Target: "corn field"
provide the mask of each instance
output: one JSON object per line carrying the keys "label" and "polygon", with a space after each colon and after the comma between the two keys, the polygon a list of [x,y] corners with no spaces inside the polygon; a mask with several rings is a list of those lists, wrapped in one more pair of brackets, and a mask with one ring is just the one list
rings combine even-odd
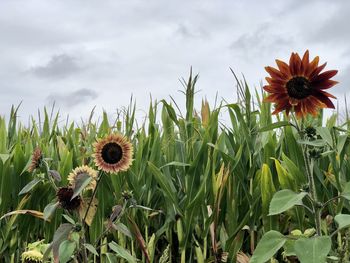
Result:
{"label": "corn field", "polygon": [[[308,132],[308,128],[315,127],[314,140],[304,143],[301,134],[290,123],[295,120],[283,114],[272,116],[271,104],[262,101],[266,94],[257,90],[252,93],[245,81],[236,80],[239,97],[237,102],[229,102],[229,97],[214,106],[203,100],[201,109],[195,109],[195,88],[198,77],[191,74],[185,84],[185,111],[181,113],[174,101],[161,100],[151,102],[148,111],[147,120],[139,125],[135,120],[136,103],[132,101],[116,119],[112,121],[104,112],[100,121],[94,121],[93,112],[88,120],[78,125],[73,122],[59,125],[59,114],[43,109],[40,120],[33,119],[27,127],[18,121],[17,115],[21,108],[12,107],[9,119],[0,118],[0,262],[20,262],[22,254],[35,242],[48,246],[57,240],[60,226],[70,224],[74,225],[64,239],[77,241],[71,254],[61,262],[81,262],[78,248],[82,243],[72,234],[85,231],[84,245],[90,262],[248,262],[264,234],[274,230],[291,237],[298,231],[305,236],[315,228],[315,214],[306,207],[309,201],[287,209],[281,213],[271,215],[270,204],[274,194],[281,190],[308,191],[308,184],[303,156],[304,148],[306,144],[312,153],[316,192],[322,209],[320,214],[322,233],[331,235],[332,247],[328,256],[339,262],[348,262],[350,250],[347,223],[333,235],[340,222],[333,219],[336,214],[350,214],[350,204],[346,196],[346,183],[350,181],[350,123],[348,118],[340,124],[336,113],[328,118],[323,126],[322,112],[315,118],[309,117],[298,123],[301,131]],[[79,222],[77,214],[67,213],[60,207],[55,205],[57,197],[51,182],[53,176],[59,176],[58,187],[68,186],[68,174],[76,167],[83,165],[94,167],[93,156],[93,145],[97,139],[112,133],[120,133],[129,139],[134,149],[132,166],[127,171],[103,176],[96,192],[96,211],[89,225]],[[43,166],[33,172],[27,171],[35,148],[40,147],[47,167]],[[268,258],[269,262],[300,262],[284,248]],[[53,260],[52,253],[46,259]],[[342,194],[346,198],[336,198]]]}

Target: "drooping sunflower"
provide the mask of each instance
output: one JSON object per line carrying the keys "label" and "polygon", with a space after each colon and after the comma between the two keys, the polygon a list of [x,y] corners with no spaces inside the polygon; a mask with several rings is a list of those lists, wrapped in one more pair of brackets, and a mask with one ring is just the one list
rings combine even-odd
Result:
{"label": "drooping sunflower", "polygon": [[273,115],[285,110],[287,115],[293,108],[297,117],[300,118],[310,113],[314,116],[317,116],[319,108],[334,108],[334,105],[329,98],[337,98],[325,91],[339,82],[330,79],[337,74],[337,70],[331,70],[321,73],[327,63],[325,63],[319,66],[319,58],[317,55],[310,63],[309,58],[309,51],[307,50],[301,59],[298,53],[292,53],[288,64],[280,60],[276,60],[278,69],[269,66],[264,68],[272,77],[266,77],[268,84],[263,87],[264,90],[271,93],[264,101],[276,103]]}
{"label": "drooping sunflower", "polygon": [[74,193],[73,189],[70,187],[62,187],[58,189],[56,195],[60,205],[62,208],[70,211],[77,210],[79,209],[82,203],[81,197],[79,196],[74,197],[76,198],[71,199]]}
{"label": "drooping sunflower", "polygon": [[38,263],[43,262],[43,254],[40,252],[36,250],[30,250],[22,253],[21,258],[23,263]]}
{"label": "drooping sunflower", "polygon": [[76,167],[68,176],[68,180],[71,187],[74,189],[77,181],[81,176],[86,175],[90,176],[92,179],[89,184],[85,187],[86,190],[90,189],[93,190],[96,186],[96,182],[98,174],[97,171],[88,166],[84,165],[82,166]]}
{"label": "drooping sunflower", "polygon": [[127,138],[122,135],[118,134],[111,134],[103,138],[98,140],[94,145],[94,161],[99,170],[109,173],[116,173],[120,171],[125,171],[131,166],[132,160],[133,149],[132,145]]}
{"label": "drooping sunflower", "polygon": [[32,172],[36,169],[39,168],[42,160],[42,152],[40,148],[38,147],[36,147],[32,155],[31,163],[30,164],[28,168],[28,172]]}

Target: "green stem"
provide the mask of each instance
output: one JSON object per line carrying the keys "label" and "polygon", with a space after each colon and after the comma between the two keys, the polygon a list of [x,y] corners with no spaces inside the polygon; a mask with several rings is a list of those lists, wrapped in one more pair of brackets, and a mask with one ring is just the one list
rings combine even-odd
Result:
{"label": "green stem", "polygon": [[313,173],[311,169],[310,161],[308,156],[307,155],[307,146],[303,146],[302,148],[304,163],[305,163],[305,167],[308,179],[309,189],[313,202],[313,207],[315,218],[316,231],[318,235],[318,236],[322,236],[321,225],[321,210],[318,204],[318,200],[317,195],[315,183]]}

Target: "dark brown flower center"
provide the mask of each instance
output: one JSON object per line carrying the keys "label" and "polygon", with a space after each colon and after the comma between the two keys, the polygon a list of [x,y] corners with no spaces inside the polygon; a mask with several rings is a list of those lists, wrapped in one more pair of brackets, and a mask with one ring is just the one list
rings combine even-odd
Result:
{"label": "dark brown flower center", "polygon": [[74,198],[71,200],[72,197],[74,193],[73,188],[63,187],[58,190],[56,195],[61,206],[63,208],[67,210],[74,210],[78,208],[80,206],[81,202],[81,198],[78,196]]}
{"label": "dark brown flower center", "polygon": [[123,157],[123,153],[122,149],[120,145],[114,142],[110,143],[108,143],[102,147],[102,157],[105,162],[109,164],[115,164],[119,162],[122,158]]}
{"label": "dark brown flower center", "polygon": [[286,85],[288,94],[291,97],[297,99],[303,99],[311,95],[311,88],[310,83],[306,78],[297,76],[299,77],[294,77],[290,80],[288,81]]}

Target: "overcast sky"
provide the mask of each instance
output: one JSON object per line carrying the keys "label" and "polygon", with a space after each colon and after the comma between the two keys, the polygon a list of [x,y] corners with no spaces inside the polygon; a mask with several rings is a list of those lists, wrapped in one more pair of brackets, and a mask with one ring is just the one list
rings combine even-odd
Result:
{"label": "overcast sky", "polygon": [[344,93],[350,94],[350,33],[349,26],[350,0],[271,1],[222,1],[204,0],[192,1],[130,0],[92,1],[86,0],[56,1],[22,0],[0,0],[0,115],[8,115],[11,105],[23,102],[19,113],[24,122],[30,114],[36,114],[38,109],[55,102],[63,117],[68,113],[73,119],[86,118],[94,105],[99,116],[104,108],[112,117],[117,108],[128,105],[131,94],[136,98],[139,117],[144,115],[150,101],[150,93],[154,99],[169,99],[170,94],[183,106],[183,95],[177,91],[182,88],[179,79],[187,76],[192,65],[194,73],[199,73],[197,106],[203,97],[207,97],[212,106],[215,94],[232,103],[236,98],[235,82],[230,67],[238,74],[243,73],[252,88],[260,86],[267,74],[263,66],[270,65],[275,66],[274,58],[288,59],[292,51],[302,53],[309,48],[311,57],[319,55],[322,62],[328,62],[327,69],[338,69],[339,73],[334,79],[342,82],[330,91],[338,97],[338,103],[344,104]]}

